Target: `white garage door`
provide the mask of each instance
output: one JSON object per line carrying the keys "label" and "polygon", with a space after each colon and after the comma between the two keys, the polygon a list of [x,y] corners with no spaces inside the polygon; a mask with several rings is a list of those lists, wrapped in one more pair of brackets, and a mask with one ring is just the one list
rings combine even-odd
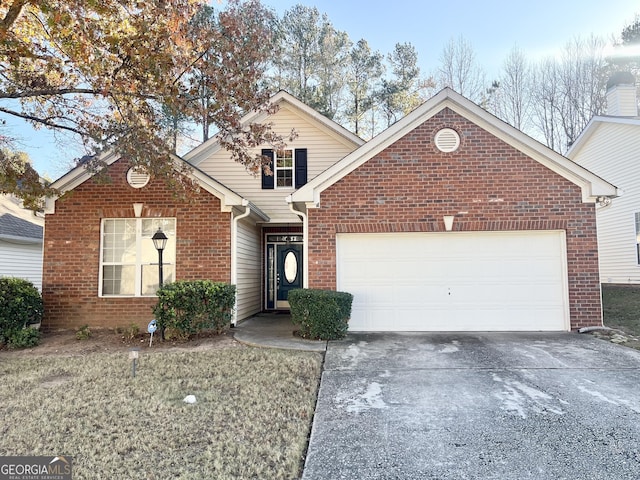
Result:
{"label": "white garage door", "polygon": [[337,288],[355,295],[349,329],[355,331],[569,331],[568,296],[564,231],[519,231],[515,232],[467,232],[368,234],[337,234]]}

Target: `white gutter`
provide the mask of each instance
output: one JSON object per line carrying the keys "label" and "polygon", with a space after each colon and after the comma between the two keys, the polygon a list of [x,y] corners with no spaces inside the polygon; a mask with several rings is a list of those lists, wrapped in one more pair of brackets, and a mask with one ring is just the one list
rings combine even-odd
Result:
{"label": "white gutter", "polygon": [[301,217],[303,222],[303,288],[308,288],[308,269],[309,265],[308,258],[308,227],[307,214],[301,211],[296,210],[292,201],[291,196],[287,196],[286,200],[289,205],[289,208],[292,213]]}
{"label": "white gutter", "polygon": [[27,244],[38,244],[43,245],[43,238],[29,237],[10,235],[0,234],[0,240],[7,242],[7,243],[20,244],[26,245]]}
{"label": "white gutter", "polygon": [[244,213],[233,217],[231,229],[231,284],[236,286],[235,301],[231,320],[231,324],[234,328],[237,323],[237,305],[238,301],[237,280],[237,230],[238,221],[250,215],[251,211],[251,208],[248,200],[242,198],[242,204],[245,208]]}

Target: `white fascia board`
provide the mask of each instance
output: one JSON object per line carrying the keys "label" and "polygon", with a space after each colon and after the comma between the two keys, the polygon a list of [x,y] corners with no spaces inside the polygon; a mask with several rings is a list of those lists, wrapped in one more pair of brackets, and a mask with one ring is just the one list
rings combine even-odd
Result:
{"label": "white fascia board", "polygon": [[[269,100],[270,105],[279,105],[283,103],[289,104],[293,110],[315,122],[319,128],[323,129],[343,143],[360,146],[366,142],[359,137],[332,120],[329,119],[312,108],[302,102],[285,91],[280,91]],[[216,134],[210,139],[183,155],[183,158],[189,163],[196,166],[211,155],[217,152],[222,148],[220,144],[220,135]],[[241,125],[247,125],[253,123],[261,123],[266,121],[271,116],[264,112],[253,111],[245,115],[241,120]]]}
{"label": "white fascia board", "polygon": [[[50,186],[62,192],[63,193],[67,191],[72,190],[92,177],[95,173],[87,169],[85,164],[81,164],[71,170],[53,182]],[[98,161],[104,162],[108,167],[121,157],[113,150],[109,150],[99,155]]]}
{"label": "white fascia board", "polygon": [[[184,165],[186,164],[189,170],[188,175],[193,179],[197,181],[198,185],[206,191],[220,199],[221,203],[221,210],[225,212],[231,212],[234,206],[244,206],[247,201],[239,195],[196,168],[186,162],[182,158],[173,155],[173,163],[177,171],[181,172]],[[59,190],[62,194],[75,188],[93,176],[95,174],[88,170],[84,165],[80,165],[58,179],[51,186]],[[99,160],[109,166],[122,157],[116,152],[112,150],[101,155]],[[51,214],[55,213],[55,203],[59,196],[45,198],[45,214]],[[266,215],[257,208],[251,210],[259,212],[258,217],[263,219]]]}
{"label": "white fascia board", "polygon": [[[74,189],[92,177],[95,173],[90,171],[85,164],[81,164],[71,170],[53,182],[49,187],[56,189],[62,194]],[[113,150],[108,150],[99,155],[99,161],[104,162],[108,167],[121,157]],[[60,195],[55,196],[45,197],[44,214],[55,214],[55,203]]]}
{"label": "white fascia board", "polygon": [[271,218],[264,212],[254,204],[251,202],[247,203],[251,210],[251,215],[256,218],[257,221],[262,222],[271,222]]}
{"label": "white fascia board", "polygon": [[[191,169],[190,176],[197,181],[201,188],[220,199],[221,203],[221,211],[226,212],[231,212],[235,206],[237,208],[249,206],[252,216],[261,221],[269,221],[270,217],[254,204],[248,200],[206,174],[202,171],[187,163],[187,168]],[[177,156],[174,161],[178,168],[186,162]]]}
{"label": "white fascia board", "polygon": [[[196,147],[183,155],[182,158],[189,163],[193,165],[197,165],[210,155],[220,150],[220,134],[218,133]],[[263,112],[252,111],[244,115],[240,121],[241,126],[250,123],[254,123],[258,121],[262,121],[268,116]],[[275,103],[277,95],[271,98],[269,103]]]}
{"label": "white fascia board", "polygon": [[26,237],[13,235],[0,234],[0,240],[5,241],[9,243],[14,243],[28,245],[43,245],[43,238]]}
{"label": "white fascia board", "polygon": [[443,109],[447,105],[439,105],[447,96],[449,89],[445,89],[440,92],[368,142],[333,165],[291,195],[292,201],[298,203],[306,203],[318,206],[320,193],[333,184],[365,163],[371,158],[391,145],[425,121]]}
{"label": "white fascia board", "polygon": [[[279,104],[284,102],[290,105],[294,111],[296,110],[316,123],[321,127],[332,133],[336,139],[348,145],[352,144],[358,146],[364,145],[365,141],[361,138],[345,128],[341,125],[325,116],[282,89],[271,100],[271,104]],[[263,121],[264,119],[257,118],[252,121]]]}
{"label": "white fascia board", "polygon": [[366,143],[365,140],[346,129],[337,123],[331,120],[305,104],[292,97],[289,99],[284,99],[284,101],[293,107],[293,110],[303,117],[305,117],[320,130],[322,130],[344,145],[350,147],[354,146],[358,147]]}
{"label": "white fascia board", "polygon": [[57,200],[60,197],[56,196],[53,196],[55,197],[46,197],[45,200],[45,204],[43,210],[46,219],[46,215],[55,213],[55,204]]}
{"label": "white fascia board", "polygon": [[571,159],[575,158],[580,150],[585,146],[588,141],[598,128],[599,124],[603,122],[603,117],[592,117],[586,126],[582,131],[578,137],[569,148],[567,152],[566,157]]}
{"label": "white fascia board", "polygon": [[595,202],[599,196],[615,197],[618,193],[616,187],[582,167],[504,122],[472,102],[447,87],[429,100],[366,144],[350,154],[292,194],[292,201],[318,206],[321,192],[354,170],[445,108],[449,108],[507,143],[573,183],[581,187],[584,202]]}
{"label": "white fascia board", "polygon": [[640,127],[640,118],[634,117],[601,116],[600,116],[594,116],[580,134],[578,138],[574,142],[569,149],[566,155],[568,158],[573,159],[577,156],[579,152],[588,142],[592,136],[597,130],[601,124],[619,124]]}
{"label": "white fascia board", "polygon": [[187,163],[179,157],[174,157],[174,165],[179,172],[185,165],[189,170],[187,175],[197,182],[199,186],[209,193],[213,195],[219,199],[221,203],[221,211],[227,212],[231,212],[234,207],[239,207],[246,206],[247,202],[244,198],[195,167]]}
{"label": "white fascia board", "polygon": [[499,119],[473,103],[466,101],[471,105],[448,105],[450,108],[516,149],[537,161],[544,166],[581,188],[583,202],[587,203],[596,202],[599,197],[618,197],[618,189],[610,183],[566,157],[558,153],[517,129]]}

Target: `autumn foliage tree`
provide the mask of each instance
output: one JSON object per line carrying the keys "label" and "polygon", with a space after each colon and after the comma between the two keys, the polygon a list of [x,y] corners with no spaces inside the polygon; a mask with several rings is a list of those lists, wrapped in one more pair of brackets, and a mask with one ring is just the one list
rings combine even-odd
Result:
{"label": "autumn foliage tree", "polygon": [[[92,153],[115,148],[130,162],[153,174],[175,179],[171,158],[171,138],[161,117],[168,111],[192,119],[204,119],[217,130],[233,158],[254,172],[260,169],[262,158],[250,155],[249,148],[260,143],[279,141],[267,125],[241,126],[241,117],[250,110],[269,110],[268,93],[261,85],[265,64],[274,41],[270,26],[274,15],[257,0],[230,0],[224,10],[214,11],[201,0],[10,0],[0,5],[0,114],[20,118],[33,125],[76,134]],[[17,172],[7,155],[0,155],[0,188],[2,193],[19,193],[25,182],[9,178]],[[96,155],[86,168],[100,169]],[[204,15],[209,21],[196,21]],[[5,145],[12,139],[3,137]]]}

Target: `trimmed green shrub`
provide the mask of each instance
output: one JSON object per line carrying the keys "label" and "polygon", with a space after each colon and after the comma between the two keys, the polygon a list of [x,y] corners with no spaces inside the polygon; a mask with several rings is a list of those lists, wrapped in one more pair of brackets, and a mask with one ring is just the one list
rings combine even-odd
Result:
{"label": "trimmed green shrub", "polygon": [[308,289],[297,289],[289,292],[288,299],[290,306],[292,322],[300,326],[300,335],[310,339],[333,340],[344,338],[348,329],[348,321],[351,315],[351,310],[353,295],[349,293],[326,290]]}
{"label": "trimmed green shrub", "polygon": [[17,349],[22,348],[27,348],[34,347],[38,345],[40,341],[41,335],[40,331],[35,328],[31,327],[27,327],[22,329],[16,330],[11,334],[8,340],[8,344],[9,348]]}
{"label": "trimmed green shrub", "polygon": [[158,292],[159,301],[153,310],[160,334],[164,340],[164,330],[169,328],[180,336],[187,337],[205,330],[212,330],[219,334],[229,327],[235,302],[235,285],[231,285],[221,282],[215,282],[204,280],[196,281],[179,281],[165,285]]}
{"label": "trimmed green shrub", "polygon": [[15,278],[0,278],[0,342],[7,342],[13,333],[26,327],[33,324],[37,324],[41,322],[43,311],[43,304],[41,294],[33,284],[26,280]]}

